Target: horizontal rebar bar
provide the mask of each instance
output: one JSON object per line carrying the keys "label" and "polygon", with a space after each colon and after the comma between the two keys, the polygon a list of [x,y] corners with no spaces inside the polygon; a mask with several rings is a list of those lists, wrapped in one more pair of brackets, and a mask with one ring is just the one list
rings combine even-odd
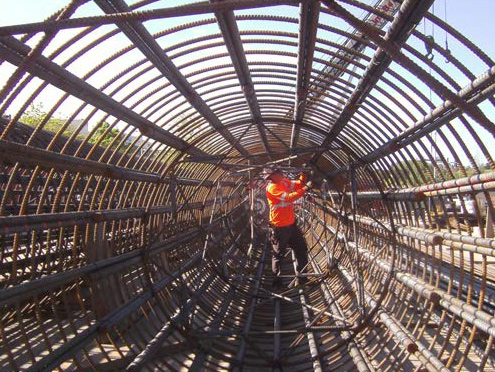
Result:
{"label": "horizontal rebar bar", "polygon": [[[396,234],[420,240],[430,244],[442,244],[443,238],[441,232],[414,227],[405,226],[395,223],[394,225]],[[389,221],[382,221],[373,219],[370,217],[356,215],[356,222],[372,227],[382,229],[389,233],[391,230],[391,225]],[[318,203],[315,203],[318,207],[336,217],[339,217],[345,223],[350,223],[354,220],[352,216],[347,216],[338,212],[337,210],[322,205]],[[316,219],[323,224],[323,221],[317,217]]]}
{"label": "horizontal rebar bar", "polygon": [[[416,292],[423,297],[428,299],[432,302],[440,304],[443,308],[460,317],[475,326],[482,331],[495,338],[495,317],[462,301],[440,289],[432,286],[426,283],[421,279],[407,273],[395,271],[394,275],[397,280]],[[390,272],[390,265],[384,262],[366,250],[358,248],[363,257],[374,263],[383,270]]]}
{"label": "horizontal rebar bar", "polygon": [[[389,314],[385,309],[381,308],[378,312],[378,316],[382,322],[389,330],[393,337],[398,339],[409,353],[415,353],[428,371],[433,372],[441,371],[442,372],[446,372],[451,371],[440,360],[417,339],[414,336],[407,328],[402,325],[402,323]],[[370,293],[366,292],[366,300],[369,306],[376,306],[376,301]],[[342,272],[348,279],[352,279],[352,277],[348,271],[341,268]]]}
{"label": "horizontal rebar bar", "polygon": [[[364,191],[357,192],[357,198],[360,200],[382,200],[384,199],[398,201],[409,201],[418,202],[424,200],[426,196],[423,192],[415,192],[417,191],[405,192],[401,190],[399,191],[387,191],[383,193],[378,192]],[[328,194],[334,197],[340,197],[341,194],[337,192],[331,192]],[[347,196],[350,197],[352,193],[346,193]]]}
{"label": "horizontal rebar bar", "polygon": [[[75,75],[55,63],[46,57],[41,56],[37,58],[35,65],[28,66],[27,70],[31,73],[39,78],[52,84],[56,87],[114,116],[140,130],[142,134],[159,142],[194,156],[200,156],[207,155],[202,151],[184,140],[172,134],[168,131],[156,125],[152,122],[101,91]],[[23,61],[29,54],[31,50],[27,45],[12,37],[0,37],[0,57],[17,66],[22,65]]]}
{"label": "horizontal rebar bar", "polygon": [[[51,213],[15,216],[10,216],[0,217],[0,232],[7,234],[32,230],[41,230],[75,226],[89,224],[87,223],[108,222],[136,218],[145,218],[153,215],[164,214],[170,214],[172,211],[172,205],[165,205],[161,206],[156,206],[149,208],[135,208],[108,210],[102,210],[60,213]],[[204,208],[213,204],[213,200],[208,200],[204,202],[199,202],[179,204],[179,208],[184,211]]]}
{"label": "horizontal rebar bar", "polygon": [[247,9],[259,7],[286,5],[296,5],[301,2],[309,0],[229,0],[216,3],[208,3],[188,4],[179,6],[141,11],[124,12],[107,15],[56,20],[20,25],[8,26],[0,27],[0,36],[20,34],[24,33],[43,32],[73,28],[113,24],[120,21],[145,21],[157,19],[183,16],[205,14],[221,11],[227,11]]}
{"label": "horizontal rebar bar", "polygon": [[[409,333],[403,332],[397,320],[389,314],[386,310],[381,307],[380,306],[377,315],[378,317],[387,328],[388,328],[389,332],[393,337],[398,339],[408,353],[415,353],[418,349],[417,343]],[[377,306],[378,304],[370,294],[365,290],[365,299],[368,306],[372,308]],[[339,267],[339,269],[344,276],[350,281],[354,278],[344,267]]]}
{"label": "horizontal rebar bar", "polygon": [[34,280],[16,285],[16,286],[0,290],[0,306],[4,306],[46,292],[82,277],[91,274],[95,275],[104,271],[114,271],[123,269],[141,261],[145,252],[151,256],[171,249],[192,240],[205,232],[214,230],[224,217],[217,219],[212,223],[178,234],[173,237],[162,242],[153,243],[150,247],[141,247],[117,256],[93,262],[83,266],[47,276]]}

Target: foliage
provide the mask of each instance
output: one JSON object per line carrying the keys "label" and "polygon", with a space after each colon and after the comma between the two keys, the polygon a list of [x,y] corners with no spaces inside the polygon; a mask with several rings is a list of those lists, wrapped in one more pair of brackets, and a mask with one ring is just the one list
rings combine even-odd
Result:
{"label": "foliage", "polygon": [[[111,144],[115,137],[116,137],[120,134],[119,130],[114,128],[109,130],[110,124],[104,121],[97,129],[92,137],[87,141],[90,143],[95,143],[101,140],[98,144],[103,147],[107,147]],[[131,143],[124,143],[121,147],[121,149],[125,149],[129,147]],[[115,143],[113,147],[117,147]]]}
{"label": "foliage", "polygon": [[[97,142],[102,138],[98,146],[106,147],[110,146],[114,138],[119,135],[120,131],[117,129],[110,129],[109,131],[110,124],[104,121],[95,132],[88,142],[93,144]],[[43,104],[40,103],[36,105],[31,104],[24,114],[21,118],[21,122],[35,128],[46,119],[47,113],[44,109]],[[42,129],[57,133],[62,127],[66,123],[67,119],[55,117],[50,117],[44,125]],[[69,137],[74,129],[69,126],[63,133],[64,136]],[[125,149],[129,147],[131,143],[124,143],[121,149]],[[78,139],[83,140],[85,135],[79,135]]]}
{"label": "foliage", "polygon": [[[36,127],[46,119],[47,113],[44,109],[42,103],[35,105],[32,102],[29,107],[21,118],[21,122],[32,127]],[[44,125],[42,129],[56,133],[59,132],[60,128],[65,124],[66,120],[65,118],[50,117]],[[71,134],[70,130],[63,131],[63,135],[67,136]]]}
{"label": "foliage", "polygon": [[[462,178],[467,176],[471,176],[478,173],[478,169],[468,166],[464,166],[464,170],[459,164],[453,163],[447,165],[442,162],[438,162],[435,167],[430,161],[414,160],[406,160],[395,165],[384,179],[389,180],[392,173],[403,178],[403,185],[398,185],[404,187],[417,186],[426,183],[431,183],[440,182],[446,180]],[[480,162],[477,165],[480,173],[485,173],[491,171],[489,165]]]}

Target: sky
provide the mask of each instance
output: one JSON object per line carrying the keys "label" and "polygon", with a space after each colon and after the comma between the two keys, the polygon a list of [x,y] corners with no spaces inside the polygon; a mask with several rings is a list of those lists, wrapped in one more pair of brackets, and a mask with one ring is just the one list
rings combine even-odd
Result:
{"label": "sky", "polygon": [[[447,22],[477,44],[483,50],[491,57],[495,58],[495,24],[493,18],[495,11],[495,0],[472,0],[468,1],[458,0],[446,0],[447,6]],[[435,14],[442,19],[444,19],[445,0],[435,2]]]}
{"label": "sky", "polygon": [[[468,1],[458,0],[437,0],[434,5],[434,13],[442,19],[445,19],[445,4],[447,8],[447,22],[474,41],[490,56],[495,58],[495,24],[492,17],[495,13],[495,0],[472,0]],[[48,17],[67,3],[67,0],[0,0],[0,26],[24,23],[38,22]],[[162,3],[162,7],[168,7],[172,2],[169,0]]]}
{"label": "sky", "polygon": [[[468,1],[454,0],[437,0],[431,10],[439,18],[446,21],[461,33],[471,40],[493,59],[495,59],[495,24],[492,19],[495,12],[495,0],[472,0]],[[38,22],[48,17],[68,3],[68,0],[0,0],[0,26],[34,22]],[[455,56],[461,56],[460,60],[477,76],[486,70],[486,66],[469,65],[470,59],[467,53],[462,59],[462,53],[469,52],[464,50],[456,50],[456,45],[451,42],[450,46]],[[426,31],[426,34],[434,34],[435,38],[439,44],[444,45],[445,33],[441,30],[431,28],[431,24],[422,22],[419,26],[421,32]],[[75,17],[102,14],[101,10],[94,4],[89,3],[85,5],[76,13]],[[184,0],[164,0],[153,6],[160,7],[169,7],[188,1]],[[157,20],[145,23],[151,30]],[[459,81],[460,86],[464,86],[468,81]],[[179,18],[167,23],[180,22]],[[297,9],[295,9],[294,17],[297,17]],[[127,0],[128,4],[135,1]],[[376,0],[369,0],[370,4]]]}

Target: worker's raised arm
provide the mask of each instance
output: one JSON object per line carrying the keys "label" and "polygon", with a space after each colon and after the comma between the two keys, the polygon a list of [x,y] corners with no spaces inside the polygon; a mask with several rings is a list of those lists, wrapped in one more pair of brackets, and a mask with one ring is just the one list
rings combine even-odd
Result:
{"label": "worker's raised arm", "polygon": [[295,191],[287,194],[285,198],[285,201],[288,202],[292,202],[302,197],[306,192],[306,188],[303,186]]}
{"label": "worker's raised arm", "polygon": [[300,198],[306,193],[307,187],[302,185],[292,192],[287,192],[281,187],[276,184],[270,184],[267,189],[267,193],[269,194],[269,198],[277,201],[292,202]]}
{"label": "worker's raised arm", "polygon": [[290,191],[291,193],[298,190],[302,189],[306,184],[306,183],[308,180],[308,176],[304,173],[300,173],[300,174],[296,180],[285,180],[290,183]]}

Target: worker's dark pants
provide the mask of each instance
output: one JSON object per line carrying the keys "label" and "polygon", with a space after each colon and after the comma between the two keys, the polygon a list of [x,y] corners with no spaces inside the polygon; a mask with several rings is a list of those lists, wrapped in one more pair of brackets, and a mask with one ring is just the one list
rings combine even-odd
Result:
{"label": "worker's dark pants", "polygon": [[295,223],[291,225],[282,227],[270,226],[270,239],[272,246],[273,257],[272,258],[272,270],[274,275],[277,276],[281,275],[281,261],[286,251],[286,247],[289,246],[294,252],[296,260],[296,275],[300,275],[308,262],[307,255],[308,248],[303,235],[299,227]]}

